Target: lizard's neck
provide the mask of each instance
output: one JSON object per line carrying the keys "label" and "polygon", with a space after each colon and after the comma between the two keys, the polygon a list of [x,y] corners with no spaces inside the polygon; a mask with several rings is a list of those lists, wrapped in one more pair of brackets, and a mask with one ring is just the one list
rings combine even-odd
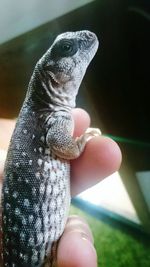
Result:
{"label": "lizard's neck", "polygon": [[38,103],[39,108],[47,108],[53,111],[57,111],[61,109],[69,111],[76,106],[76,96],[79,90],[75,88],[78,86],[74,83],[70,82],[68,82],[67,87],[65,84],[65,88],[61,87],[55,87],[57,88],[52,87],[49,81],[49,80],[44,77],[41,77],[40,73],[39,72],[37,76],[37,72],[35,73],[33,73],[33,74],[30,81],[26,98],[27,101],[30,101],[37,106],[37,101]]}

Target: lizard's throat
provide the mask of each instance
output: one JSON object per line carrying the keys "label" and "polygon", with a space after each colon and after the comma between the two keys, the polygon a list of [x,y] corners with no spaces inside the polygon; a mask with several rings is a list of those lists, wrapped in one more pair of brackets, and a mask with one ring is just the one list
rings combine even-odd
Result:
{"label": "lizard's throat", "polygon": [[74,108],[76,104],[76,96],[78,92],[78,89],[75,88],[75,85],[69,84],[59,85],[55,86],[55,82],[52,83],[49,79],[47,82],[42,81],[43,92],[44,90],[44,95],[46,95],[47,102],[54,105],[55,106],[61,106],[71,109],[69,108]]}
{"label": "lizard's throat", "polygon": [[29,85],[28,91],[26,97],[27,99],[31,99],[33,103],[34,101],[35,103],[35,99],[38,98],[38,103],[42,106],[47,107],[53,110],[63,108],[69,110],[75,107],[76,105],[76,97],[81,81],[80,79],[73,81],[71,80],[66,83],[61,85],[60,83],[55,86],[54,85],[55,82],[52,84],[50,79],[48,79],[39,72],[38,71],[38,76],[37,78],[37,73],[34,73],[31,78]]}

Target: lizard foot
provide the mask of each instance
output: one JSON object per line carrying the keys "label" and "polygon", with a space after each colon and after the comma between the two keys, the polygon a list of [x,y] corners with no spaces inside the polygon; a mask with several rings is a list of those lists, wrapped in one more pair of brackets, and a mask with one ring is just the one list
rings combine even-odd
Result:
{"label": "lizard foot", "polygon": [[97,128],[88,128],[85,132],[84,134],[79,137],[78,136],[75,140],[78,146],[80,153],[82,152],[84,148],[86,143],[91,139],[94,137],[99,136],[101,135],[101,131]]}
{"label": "lizard foot", "polygon": [[100,136],[101,134],[101,132],[99,128],[89,128],[91,127],[87,128],[88,129],[84,132],[87,134],[94,136]]}
{"label": "lizard foot", "polygon": [[85,132],[85,134],[84,134],[86,137],[86,142],[87,142],[94,137],[102,135],[101,134],[101,133],[100,129],[96,128],[88,128]]}

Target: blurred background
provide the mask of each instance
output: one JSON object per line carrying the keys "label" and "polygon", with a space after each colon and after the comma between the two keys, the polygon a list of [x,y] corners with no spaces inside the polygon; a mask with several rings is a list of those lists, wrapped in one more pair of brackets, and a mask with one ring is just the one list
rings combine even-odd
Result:
{"label": "blurred background", "polygon": [[[49,47],[57,35],[62,32],[86,29],[93,31],[97,34],[100,42],[100,47],[86,74],[77,99],[77,106],[87,109],[92,118],[92,125],[100,128],[103,134],[112,138],[119,143],[123,156],[123,162],[119,172],[112,175],[97,185],[81,194],[72,201],[71,213],[81,214],[87,219],[93,230],[98,257],[100,266],[114,267],[135,266],[146,267],[150,266],[150,188],[150,123],[149,100],[150,78],[149,68],[150,56],[150,3],[146,0],[59,0],[52,1],[48,0],[28,0],[24,2],[17,0],[1,0],[0,5],[0,118],[13,119],[17,117],[19,111],[26,93],[29,80],[36,62]],[[4,136],[1,135],[4,125],[1,121],[0,126],[0,143],[3,149]]]}

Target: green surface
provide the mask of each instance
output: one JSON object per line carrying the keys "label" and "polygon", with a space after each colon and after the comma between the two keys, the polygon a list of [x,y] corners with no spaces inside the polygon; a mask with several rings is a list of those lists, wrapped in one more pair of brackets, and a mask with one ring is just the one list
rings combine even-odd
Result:
{"label": "green surface", "polygon": [[71,214],[76,214],[84,217],[89,224],[92,230],[94,236],[95,244],[98,256],[98,267],[150,267],[150,244],[142,242],[136,238],[118,229],[112,227],[98,220],[77,208],[71,205]]}

